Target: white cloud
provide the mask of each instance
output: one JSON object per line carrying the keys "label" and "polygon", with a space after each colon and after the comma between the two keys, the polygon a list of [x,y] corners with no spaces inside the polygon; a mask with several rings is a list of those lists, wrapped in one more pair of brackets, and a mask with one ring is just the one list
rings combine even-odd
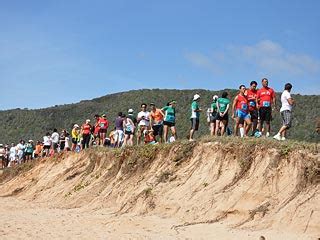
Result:
{"label": "white cloud", "polygon": [[227,72],[231,69],[235,69],[243,67],[255,68],[256,72],[268,74],[279,74],[296,77],[303,76],[312,76],[319,72],[320,72],[320,61],[308,55],[292,52],[282,46],[281,45],[270,40],[263,40],[253,45],[241,46],[237,46],[233,45],[226,48],[219,52],[214,53],[209,57],[204,54],[195,52],[186,54],[185,57],[189,61],[195,66],[209,70],[216,74],[216,73]]}

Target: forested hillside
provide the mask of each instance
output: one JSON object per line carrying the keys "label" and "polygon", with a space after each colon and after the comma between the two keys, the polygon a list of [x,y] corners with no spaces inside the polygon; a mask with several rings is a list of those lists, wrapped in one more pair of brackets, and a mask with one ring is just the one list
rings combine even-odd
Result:
{"label": "forested hillside", "polygon": [[[140,108],[140,104],[143,102],[147,103],[154,102],[161,108],[169,101],[173,99],[177,101],[177,122],[178,138],[186,138],[189,128],[190,106],[192,98],[195,93],[199,93],[201,97],[200,105],[204,112],[201,116],[200,134],[208,134],[208,129],[206,123],[206,117],[205,110],[210,106],[211,101],[213,94],[221,95],[222,91],[212,91],[198,89],[192,90],[142,89],[108,95],[90,100],[86,100],[75,104],[70,104],[35,110],[19,109],[0,111],[0,121],[1,125],[0,132],[0,143],[16,142],[20,139],[41,139],[44,134],[54,128],[60,129],[65,128],[70,131],[74,123],[82,124],[88,118],[94,121],[93,115],[105,113],[112,126],[118,111],[126,112],[130,108],[134,108],[136,115]],[[293,126],[289,137],[295,139],[311,141],[319,141],[319,136],[315,131],[316,120],[319,116],[320,102],[320,96],[316,95],[299,95],[293,95],[296,101],[296,105],[294,109],[294,117]],[[272,132],[277,131],[280,125],[280,116],[277,111],[274,115],[274,120],[272,126]],[[227,90],[232,100],[237,92],[234,90]],[[278,105],[280,104],[280,94],[277,95]]]}

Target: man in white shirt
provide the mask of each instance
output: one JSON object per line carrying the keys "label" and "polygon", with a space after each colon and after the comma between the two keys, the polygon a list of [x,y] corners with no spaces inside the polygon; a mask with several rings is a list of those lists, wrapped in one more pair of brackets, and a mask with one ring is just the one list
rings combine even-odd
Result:
{"label": "man in white shirt", "polygon": [[147,104],[143,103],[141,105],[141,111],[138,113],[137,118],[138,125],[137,140],[137,144],[139,145],[141,140],[142,132],[143,134],[144,130],[147,130],[150,124],[150,113],[146,110],[147,108]]}
{"label": "man in white shirt", "polygon": [[57,152],[59,141],[59,137],[58,130],[56,129],[54,129],[52,135],[51,134],[52,147],[55,152]]}
{"label": "man in white shirt", "polygon": [[285,138],[287,130],[291,127],[292,121],[292,107],[294,103],[294,99],[292,98],[290,93],[292,88],[292,85],[289,83],[287,83],[281,96],[281,101],[282,105],[280,111],[281,116],[282,118],[283,124],[279,131],[274,137],[274,139],[279,140],[284,140],[287,138]]}

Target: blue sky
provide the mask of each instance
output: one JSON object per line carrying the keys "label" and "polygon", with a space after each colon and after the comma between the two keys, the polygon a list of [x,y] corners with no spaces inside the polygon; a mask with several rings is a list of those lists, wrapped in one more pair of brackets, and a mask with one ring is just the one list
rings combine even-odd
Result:
{"label": "blue sky", "polygon": [[36,0],[22,1],[12,0],[0,2],[0,82],[1,86],[0,109],[23,108],[39,108],[68,103],[72,103],[126,90],[146,88],[175,88],[180,89],[201,88],[215,90],[227,88],[236,88],[241,84],[247,84],[252,80],[260,81],[263,76],[269,78],[270,85],[280,92],[287,81],[294,84],[293,93],[310,94],[320,94],[320,1],[315,0],[299,1],[291,0],[251,1],[247,0],[231,1],[208,1],[182,0],[144,1],[70,0],[66,1],[54,0]]}

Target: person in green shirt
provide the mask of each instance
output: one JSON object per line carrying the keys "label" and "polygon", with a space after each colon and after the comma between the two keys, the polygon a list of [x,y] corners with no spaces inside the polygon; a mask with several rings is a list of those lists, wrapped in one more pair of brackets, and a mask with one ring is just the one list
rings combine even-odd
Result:
{"label": "person in green shirt", "polygon": [[200,94],[195,94],[193,98],[193,100],[191,106],[191,119],[190,117],[191,123],[191,127],[189,137],[189,141],[193,141],[193,136],[195,131],[198,131],[199,127],[200,112],[203,110],[199,107]]}
{"label": "person in green shirt", "polygon": [[216,122],[218,114],[217,109],[217,104],[218,96],[216,95],[214,95],[213,98],[210,108],[210,132],[211,136],[215,135]]}
{"label": "person in green shirt", "polygon": [[223,92],[221,98],[218,98],[217,103],[217,110],[218,114],[216,122],[215,136],[216,134],[218,137],[218,133],[220,128],[220,122],[221,124],[221,130],[220,132],[222,137],[224,135],[228,122],[228,113],[230,106],[230,100],[227,98],[228,94],[227,92]]}
{"label": "person in green shirt", "polygon": [[177,134],[175,124],[176,119],[175,112],[176,102],[175,100],[171,100],[166,106],[161,109],[163,111],[164,115],[163,127],[164,133],[164,140],[167,144],[168,140],[168,134],[169,128],[170,128],[172,136],[176,141],[177,137]]}

